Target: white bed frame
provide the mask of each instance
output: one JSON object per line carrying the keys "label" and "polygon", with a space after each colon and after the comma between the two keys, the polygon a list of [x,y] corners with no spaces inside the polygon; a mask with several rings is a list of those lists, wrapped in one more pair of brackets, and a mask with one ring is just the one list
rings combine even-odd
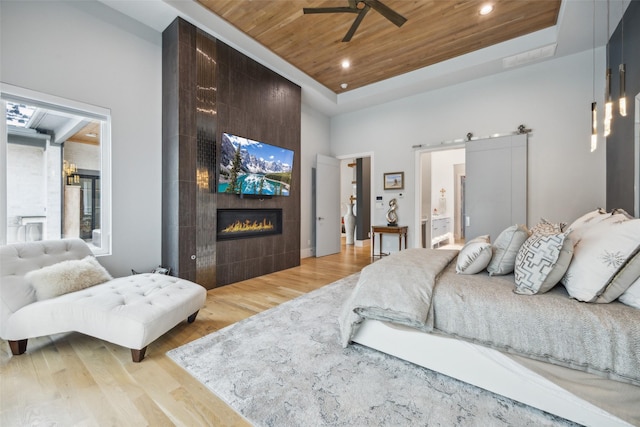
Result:
{"label": "white bed frame", "polygon": [[471,343],[438,335],[424,333],[419,331],[374,320],[366,319],[360,326],[353,341],[479,387],[586,426],[633,426],[627,422],[580,398],[520,364],[499,351]]}

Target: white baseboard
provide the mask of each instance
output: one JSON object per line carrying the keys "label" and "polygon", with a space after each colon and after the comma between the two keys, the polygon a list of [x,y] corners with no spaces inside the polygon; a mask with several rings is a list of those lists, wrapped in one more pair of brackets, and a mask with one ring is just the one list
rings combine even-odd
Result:
{"label": "white baseboard", "polygon": [[302,248],[300,252],[300,255],[301,259],[304,258],[314,257],[315,255],[315,248],[311,247],[309,248]]}
{"label": "white baseboard", "polygon": [[358,247],[363,247],[370,246],[371,242],[371,240],[370,239],[366,239],[364,240],[355,240],[355,246]]}

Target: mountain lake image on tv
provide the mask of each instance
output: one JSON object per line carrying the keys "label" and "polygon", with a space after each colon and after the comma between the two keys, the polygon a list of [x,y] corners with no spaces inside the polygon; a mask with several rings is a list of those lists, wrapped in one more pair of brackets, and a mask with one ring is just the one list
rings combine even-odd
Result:
{"label": "mountain lake image on tv", "polygon": [[294,152],[291,150],[238,136],[227,133],[222,133],[221,154],[218,188],[218,193],[225,193],[243,195],[288,196],[290,189]]}

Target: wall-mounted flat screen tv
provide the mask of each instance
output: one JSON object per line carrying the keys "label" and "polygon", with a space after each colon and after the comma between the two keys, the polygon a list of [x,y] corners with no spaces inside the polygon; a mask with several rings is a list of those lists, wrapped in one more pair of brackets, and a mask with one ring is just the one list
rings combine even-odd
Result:
{"label": "wall-mounted flat screen tv", "polygon": [[243,195],[266,196],[289,196],[294,156],[294,151],[287,149],[227,133],[222,133],[218,193],[225,193]]}

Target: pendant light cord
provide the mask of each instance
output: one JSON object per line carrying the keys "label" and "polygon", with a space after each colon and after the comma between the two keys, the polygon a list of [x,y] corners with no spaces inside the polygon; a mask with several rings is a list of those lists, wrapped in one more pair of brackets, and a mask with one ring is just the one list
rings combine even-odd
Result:
{"label": "pendant light cord", "polygon": [[593,18],[592,27],[593,28],[592,35],[592,41],[593,45],[592,54],[592,97],[594,103],[595,101],[595,59],[596,53],[595,55],[596,37],[595,33],[596,13],[596,0],[593,0],[593,15],[592,20]]}

